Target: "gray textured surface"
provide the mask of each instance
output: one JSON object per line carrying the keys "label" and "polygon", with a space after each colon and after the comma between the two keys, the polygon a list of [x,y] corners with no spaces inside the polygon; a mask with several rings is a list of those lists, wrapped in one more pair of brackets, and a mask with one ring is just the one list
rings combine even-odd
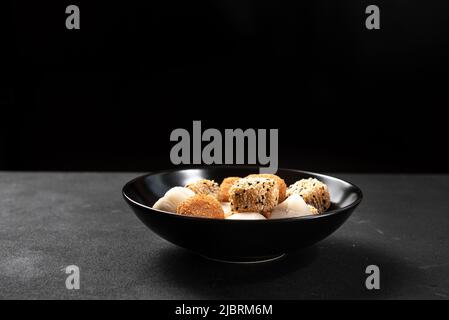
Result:
{"label": "gray textured surface", "polygon": [[[208,261],[173,246],[152,233],[137,219],[121,198],[121,186],[137,174],[94,173],[0,173],[0,298],[88,298],[196,299],[323,298],[449,298],[449,176],[408,175],[336,175],[360,185],[365,195],[364,201],[348,222],[329,238],[309,249],[274,263],[248,266],[223,264]],[[368,264],[377,264],[381,271],[381,290],[375,292],[364,289],[365,269]],[[77,264],[81,270],[81,290],[66,290],[64,266]]]}

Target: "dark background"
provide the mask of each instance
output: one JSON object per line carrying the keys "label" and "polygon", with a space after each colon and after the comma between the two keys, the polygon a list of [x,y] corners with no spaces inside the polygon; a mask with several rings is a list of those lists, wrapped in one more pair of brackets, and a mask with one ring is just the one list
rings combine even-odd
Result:
{"label": "dark background", "polygon": [[[2,108],[0,130],[0,170],[129,170],[148,171],[170,167],[169,151],[173,145],[169,140],[170,131],[178,127],[191,128],[193,120],[202,120],[203,128],[280,128],[280,166],[319,171],[418,172],[448,172],[446,109],[448,105],[449,29],[448,2],[443,0],[425,1],[337,1],[325,0],[303,1],[198,0],[136,1],[73,1],[27,2],[18,0],[13,3],[5,21],[12,29],[3,42],[6,54],[0,86]],[[381,30],[368,31],[365,27],[365,7],[374,3],[381,8]],[[81,12],[81,30],[67,30],[65,8],[68,4],[78,4]]]}

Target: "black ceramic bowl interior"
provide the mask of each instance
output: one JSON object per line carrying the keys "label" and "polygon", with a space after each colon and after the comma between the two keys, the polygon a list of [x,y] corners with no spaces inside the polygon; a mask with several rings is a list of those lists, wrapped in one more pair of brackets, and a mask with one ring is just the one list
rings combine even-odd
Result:
{"label": "black ceramic bowl interior", "polygon": [[313,244],[327,237],[343,224],[362,200],[362,192],[358,187],[348,182],[326,175],[289,169],[279,169],[277,173],[289,185],[301,179],[311,177],[316,178],[327,184],[331,197],[331,208],[323,214],[302,217],[272,220],[226,220],[184,216],[152,209],[153,204],[171,188],[175,186],[183,186],[201,178],[214,180],[220,183],[225,178],[231,176],[238,176],[243,177],[253,173],[257,173],[258,168],[250,167],[214,167],[210,166],[196,169],[183,169],[151,173],[137,178],[127,183],[123,189],[123,196],[140,220],[153,231],[163,238],[174,244],[215,260],[242,262],[254,262],[271,260]]}

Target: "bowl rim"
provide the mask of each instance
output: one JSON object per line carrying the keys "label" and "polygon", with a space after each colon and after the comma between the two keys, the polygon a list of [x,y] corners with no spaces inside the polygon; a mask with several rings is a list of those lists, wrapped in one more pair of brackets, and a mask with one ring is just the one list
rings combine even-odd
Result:
{"label": "bowl rim", "polygon": [[[320,214],[296,217],[273,219],[247,220],[231,219],[219,219],[204,217],[197,217],[182,215],[153,208],[131,199],[126,193],[126,189],[138,180],[144,179],[148,176],[155,174],[167,174],[179,171],[205,169],[213,166],[184,166],[186,167],[171,169],[161,170],[147,173],[136,177],[125,184],[122,188],[122,195],[126,201],[138,207],[160,214],[165,214],[184,219],[200,221],[227,221],[224,223],[276,223],[301,220],[312,220],[325,218],[332,215],[335,215],[356,207],[360,204],[363,198],[363,192],[358,186],[346,180],[325,174],[318,173],[314,172],[288,168],[278,168],[278,172],[280,170],[295,172],[318,177],[323,177],[346,184],[353,188],[357,195],[357,199],[353,202],[346,206],[328,211],[324,213]],[[254,166],[222,165],[214,166],[213,167],[218,169],[246,169],[257,170],[261,167]]]}

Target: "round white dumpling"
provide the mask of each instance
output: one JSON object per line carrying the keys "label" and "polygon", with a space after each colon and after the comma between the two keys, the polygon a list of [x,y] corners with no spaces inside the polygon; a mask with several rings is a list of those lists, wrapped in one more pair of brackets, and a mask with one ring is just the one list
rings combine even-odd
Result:
{"label": "round white dumpling", "polygon": [[195,194],[193,191],[187,188],[183,187],[173,187],[165,193],[164,198],[165,198],[169,201],[176,204],[176,206],[177,206],[188,198],[194,196]]}
{"label": "round white dumpling", "polygon": [[191,197],[195,195],[193,191],[187,188],[181,187],[173,187],[165,193],[165,195],[156,202],[153,206],[154,209],[175,213],[177,208],[180,203]]}
{"label": "round white dumpling", "polygon": [[313,214],[309,209],[307,205],[301,196],[297,194],[292,194],[283,202],[274,208],[270,217],[270,219],[278,219],[296,217],[311,215]]}
{"label": "round white dumpling", "polygon": [[235,213],[226,218],[226,219],[241,220],[264,220],[266,219],[263,215],[259,213],[246,212],[244,213]]}
{"label": "round white dumpling", "polygon": [[231,209],[230,204],[229,202],[221,202],[221,205],[223,209],[224,215],[225,213],[225,218],[231,215],[232,213]]}

